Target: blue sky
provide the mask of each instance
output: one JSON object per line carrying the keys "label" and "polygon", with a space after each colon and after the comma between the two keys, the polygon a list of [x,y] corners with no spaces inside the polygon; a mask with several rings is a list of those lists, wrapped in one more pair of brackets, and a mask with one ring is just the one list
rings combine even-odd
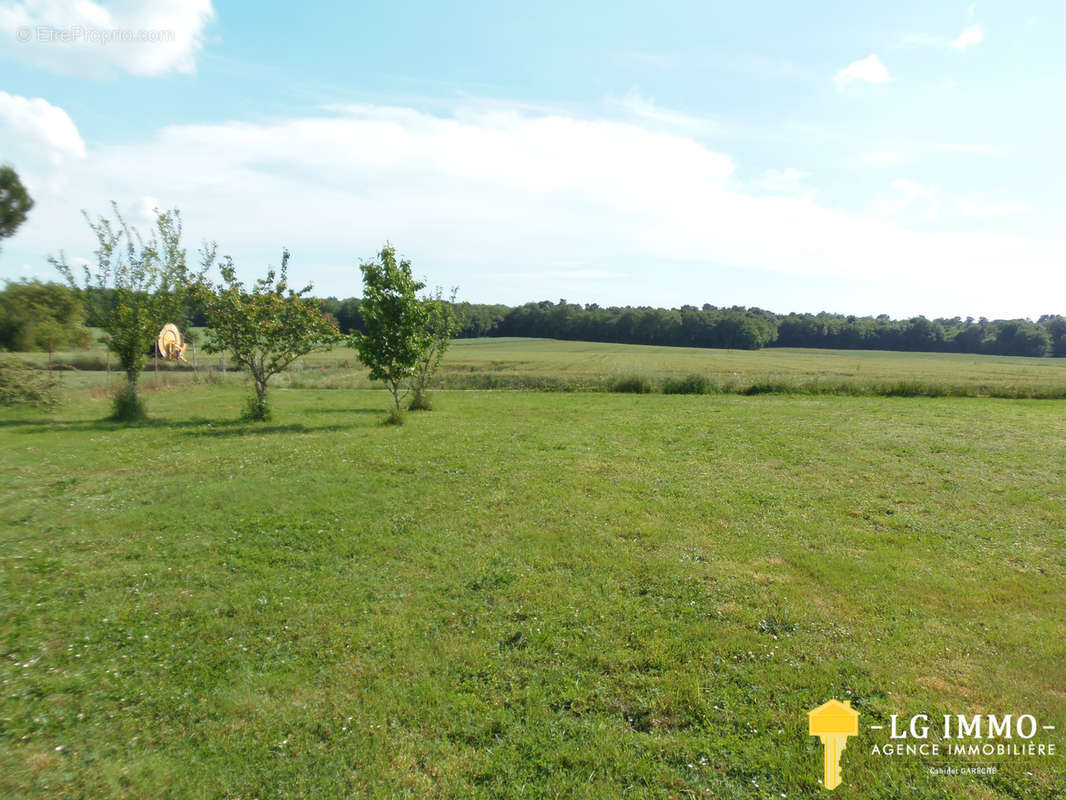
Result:
{"label": "blue sky", "polygon": [[62,249],[72,258],[91,258],[92,244],[79,210],[102,214],[114,199],[133,222],[145,227],[154,206],[182,209],[190,251],[213,238],[250,279],[290,247],[293,277],[314,281],[316,294],[359,294],[358,263],[390,240],[432,284],[459,285],[461,298],[485,303],[556,299],[605,304],[739,304],[776,310],[1009,317],[1066,311],[1063,133],[1066,129],[1066,11],[1059,2],[914,3],[357,3],[344,8],[274,3],[146,2],[0,2],[0,158],[18,168],[38,203],[28,223],[0,251],[0,278],[53,277],[45,257]]}

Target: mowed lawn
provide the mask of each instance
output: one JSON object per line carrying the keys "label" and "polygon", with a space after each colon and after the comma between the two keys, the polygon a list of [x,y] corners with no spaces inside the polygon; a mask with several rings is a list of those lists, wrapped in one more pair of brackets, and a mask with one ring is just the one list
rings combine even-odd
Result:
{"label": "mowed lawn", "polygon": [[[150,424],[128,428],[106,423],[107,400],[83,395],[52,412],[0,411],[0,797],[400,798],[808,798],[821,796],[822,747],[807,731],[806,711],[832,697],[852,700],[864,729],[845,749],[839,798],[1063,798],[1066,703],[1066,402],[980,399],[615,395],[602,393],[440,392],[432,413],[414,414],[402,428],[384,426],[385,392],[280,389],[273,423],[236,424],[247,387],[197,385],[149,395]],[[879,738],[866,726],[917,713],[1031,713],[1057,730],[1036,740],[1058,742],[1055,758],[1005,759],[994,777],[931,776],[929,759],[870,755]]]}

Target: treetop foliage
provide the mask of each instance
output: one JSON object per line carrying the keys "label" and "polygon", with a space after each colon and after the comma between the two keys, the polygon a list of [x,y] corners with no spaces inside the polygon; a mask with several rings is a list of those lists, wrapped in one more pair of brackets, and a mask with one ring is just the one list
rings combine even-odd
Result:
{"label": "treetop foliage", "polygon": [[10,238],[26,219],[29,212],[34,207],[34,202],[14,169],[9,165],[0,165],[0,239]]}

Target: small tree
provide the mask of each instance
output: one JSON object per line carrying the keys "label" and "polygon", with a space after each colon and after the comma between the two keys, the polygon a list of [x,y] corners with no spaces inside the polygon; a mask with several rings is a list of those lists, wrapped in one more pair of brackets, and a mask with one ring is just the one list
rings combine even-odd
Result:
{"label": "small tree", "polygon": [[258,421],[270,419],[270,412],[267,400],[267,386],[270,378],[286,369],[294,360],[314,350],[331,346],[338,336],[336,324],[324,314],[315,299],[306,297],[312,288],[309,284],[297,292],[288,288],[287,271],[290,254],[284,249],[279,271],[269,269],[265,278],[257,280],[250,292],[237,278],[232,259],[227,256],[219,264],[222,281],[217,287],[207,281],[206,274],[215,261],[215,244],[204,248],[203,268],[194,287],[195,296],[202,305],[209,327],[205,349],[209,352],[229,352],[237,362],[249,371],[255,386],[255,396],[250,401],[245,414],[246,419]]}
{"label": "small tree", "polygon": [[[126,375],[126,387],[115,397],[115,419],[130,420],[144,416],[143,406],[137,395],[137,382],[162,325],[179,314],[183,305],[182,291],[186,281],[185,250],[181,248],[182,223],[179,210],[162,212],[157,209],[154,230],[147,241],[122,218],[116,203],[112,202],[115,223],[102,215],[95,223],[84,211],[83,215],[97,239],[95,268],[84,267],[84,289],[110,294],[111,302],[102,322],[107,346],[115,353]],[[79,288],[72,269],[61,250],[59,257],[48,258],[73,288]]]}
{"label": "small tree", "polygon": [[426,285],[413,278],[410,261],[405,259],[397,262],[394,248],[386,243],[376,260],[360,264],[364,285],[363,299],[360,309],[366,332],[353,334],[349,341],[358,350],[359,358],[369,368],[371,380],[383,380],[393,396],[394,408],[389,419],[393,422],[402,422],[400,403],[407,393],[407,380],[414,372],[426,348],[426,308],[416,295]]}
{"label": "small tree", "polygon": [[10,165],[2,165],[0,169],[0,239],[10,238],[25,220],[29,211],[33,208],[34,202],[28,193],[15,170]]}
{"label": "small tree", "polygon": [[451,295],[448,300],[443,300],[442,291],[439,286],[433,294],[422,300],[425,315],[424,340],[424,349],[415,366],[411,379],[412,398],[408,406],[409,410],[430,410],[431,406],[428,387],[439,366],[444,355],[459,328],[459,323],[454,306],[457,288],[453,288]]}

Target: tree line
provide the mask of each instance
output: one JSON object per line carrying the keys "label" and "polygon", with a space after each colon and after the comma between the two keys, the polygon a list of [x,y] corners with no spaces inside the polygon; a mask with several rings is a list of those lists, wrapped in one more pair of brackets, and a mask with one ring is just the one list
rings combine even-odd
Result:
{"label": "tree line", "polygon": [[[821,313],[776,314],[763,309],[739,307],[719,308],[709,304],[671,309],[647,307],[604,307],[551,301],[533,302],[513,307],[497,304],[448,303],[456,316],[458,337],[528,337],[636,344],[739,349],[782,347],[965,353],[1039,357],[1066,357],[1066,317],[1046,314],[1035,321],[1024,319],[995,320],[954,317],[931,319],[921,316],[905,319]],[[47,349],[50,340],[56,349],[83,346],[89,341],[85,326],[101,327],[115,300],[114,290],[90,286],[78,295],[62,284],[21,281],[8,283],[0,295],[0,349],[13,350]],[[314,299],[344,335],[365,332],[361,297]],[[205,309],[193,297],[185,297],[176,315],[187,326],[205,327],[208,322]]]}
{"label": "tree line", "polygon": [[[527,337],[653,345],[740,349],[783,347],[964,353],[1021,356],[1066,356],[1066,317],[1046,314],[1035,322],[1025,319],[995,320],[954,317],[931,319],[922,316],[897,320],[884,315],[870,317],[825,313],[793,313],[782,315],[758,308],[739,307],[721,308],[708,304],[670,309],[647,307],[601,307],[595,304],[579,305],[564,300],[533,302],[514,307],[504,305],[457,303],[458,337]],[[361,330],[359,298],[339,299],[332,297],[319,301],[344,332]]]}

